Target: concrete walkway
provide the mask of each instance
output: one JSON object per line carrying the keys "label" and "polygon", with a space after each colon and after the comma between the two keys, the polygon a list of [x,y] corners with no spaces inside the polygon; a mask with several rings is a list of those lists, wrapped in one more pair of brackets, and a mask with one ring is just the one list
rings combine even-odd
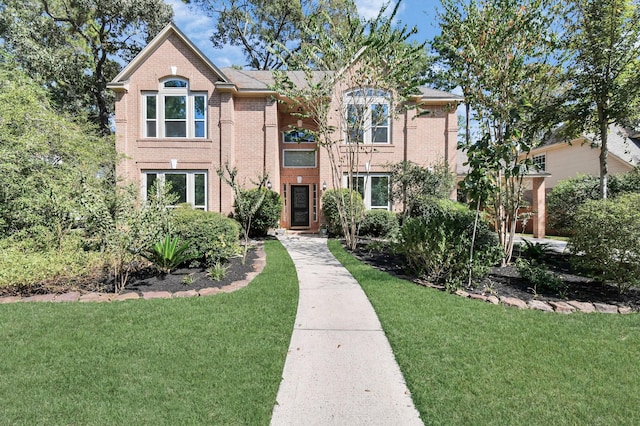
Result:
{"label": "concrete walkway", "polygon": [[299,302],[295,325],[271,422],[273,426],[292,425],[422,425],[392,351],[373,308],[358,283],[328,250],[325,238],[292,235],[279,237],[295,263],[300,287]]}

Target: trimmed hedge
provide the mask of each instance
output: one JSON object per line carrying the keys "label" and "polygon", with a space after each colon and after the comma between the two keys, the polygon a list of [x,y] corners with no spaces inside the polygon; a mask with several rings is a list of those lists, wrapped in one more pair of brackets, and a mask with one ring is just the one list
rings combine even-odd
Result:
{"label": "trimmed hedge", "polygon": [[[265,195],[264,200],[254,215],[251,222],[249,233],[250,237],[262,237],[266,236],[269,229],[277,227],[280,219],[283,205],[282,198],[277,192],[264,188],[253,188],[255,189],[245,190],[241,194],[243,203],[248,203],[249,206],[254,205],[260,196],[262,191]],[[235,200],[234,205],[235,211],[234,216],[239,222],[244,223],[244,218],[238,216],[238,200]]]}
{"label": "trimmed hedge", "polygon": [[216,212],[207,212],[186,207],[180,207],[174,210],[173,223],[173,234],[183,241],[189,243],[189,247],[185,254],[192,255],[196,258],[195,264],[207,267],[221,261],[225,261],[239,253],[239,239],[240,227],[236,221]]}
{"label": "trimmed hedge", "polygon": [[359,235],[371,237],[387,237],[391,236],[399,230],[399,222],[397,214],[393,212],[385,210],[369,210],[364,213],[364,217],[360,225]]}

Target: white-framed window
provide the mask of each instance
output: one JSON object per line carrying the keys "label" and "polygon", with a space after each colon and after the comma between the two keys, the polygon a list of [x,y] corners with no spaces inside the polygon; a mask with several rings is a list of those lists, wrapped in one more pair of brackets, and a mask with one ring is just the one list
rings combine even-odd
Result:
{"label": "white-framed window", "polygon": [[151,195],[153,189],[168,182],[171,182],[171,193],[177,195],[177,200],[174,204],[189,203],[196,209],[207,210],[207,172],[203,171],[175,171],[159,170],[157,171],[147,171],[143,173],[142,180],[142,190],[145,200]]}
{"label": "white-framed window", "polygon": [[546,154],[539,154],[541,155],[537,155],[533,156],[532,161],[534,166],[537,171],[546,171]]}
{"label": "white-framed window", "polygon": [[345,178],[345,186],[358,191],[363,198],[366,209],[380,209],[391,210],[390,193],[390,179],[388,174],[371,174],[365,175],[353,176],[350,183],[347,175]]}
{"label": "white-framed window", "polygon": [[188,82],[182,79],[172,78],[161,83],[160,91],[154,92],[143,92],[143,115],[144,119],[143,136],[149,138],[205,138],[207,133],[206,123],[207,119],[207,93],[190,92]]}
{"label": "white-framed window", "polygon": [[316,157],[316,150],[291,150],[287,149],[283,151],[283,164],[285,168],[317,168]]}
{"label": "white-framed window", "polygon": [[391,95],[385,91],[374,89],[358,89],[346,93],[346,133],[345,138],[347,143],[384,144],[391,144],[390,107]]}
{"label": "white-framed window", "polygon": [[283,132],[283,143],[316,143],[315,135],[311,132],[303,129],[301,130],[292,130]]}

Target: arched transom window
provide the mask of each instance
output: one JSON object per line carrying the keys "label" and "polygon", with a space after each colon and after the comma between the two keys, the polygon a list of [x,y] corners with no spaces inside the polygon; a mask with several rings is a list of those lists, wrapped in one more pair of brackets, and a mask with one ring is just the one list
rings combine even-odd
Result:
{"label": "arched transom window", "polygon": [[346,113],[346,133],[345,137],[347,143],[384,144],[391,144],[390,113],[391,94],[385,91],[370,88],[352,90],[345,95]]}
{"label": "arched transom window", "polygon": [[207,132],[207,94],[202,92],[190,92],[188,80],[176,78],[171,78],[160,82],[160,89],[156,92],[143,92],[143,113],[144,119],[143,136],[149,138],[206,138]]}

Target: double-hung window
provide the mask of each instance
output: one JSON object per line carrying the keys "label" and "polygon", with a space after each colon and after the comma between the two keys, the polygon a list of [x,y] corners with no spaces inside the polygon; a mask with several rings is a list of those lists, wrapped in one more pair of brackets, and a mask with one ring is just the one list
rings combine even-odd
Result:
{"label": "double-hung window", "polygon": [[179,79],[170,79],[162,83],[159,91],[143,93],[144,136],[150,138],[205,138],[207,133],[206,124],[206,113],[207,97],[206,93],[191,92],[186,81]]}
{"label": "double-hung window", "polygon": [[390,210],[391,208],[390,198],[389,194],[390,186],[389,176],[382,174],[371,174],[373,175],[359,176],[353,176],[351,182],[347,182],[349,188],[351,188],[359,192],[363,199],[366,209],[379,209]]}
{"label": "double-hung window", "polygon": [[542,172],[546,171],[546,154],[539,154],[541,155],[537,155],[533,156],[532,160],[536,171],[540,171]]}
{"label": "double-hung window", "polygon": [[391,97],[389,93],[381,90],[371,89],[358,89],[347,93],[346,98],[346,143],[387,144],[391,143],[389,108]]}
{"label": "double-hung window", "polygon": [[183,171],[151,171],[143,173],[143,194],[147,200],[159,186],[168,183],[171,185],[171,194],[175,195],[177,199],[174,205],[185,203],[189,203],[196,209],[207,210],[207,173],[203,171],[191,171],[187,172]]}

